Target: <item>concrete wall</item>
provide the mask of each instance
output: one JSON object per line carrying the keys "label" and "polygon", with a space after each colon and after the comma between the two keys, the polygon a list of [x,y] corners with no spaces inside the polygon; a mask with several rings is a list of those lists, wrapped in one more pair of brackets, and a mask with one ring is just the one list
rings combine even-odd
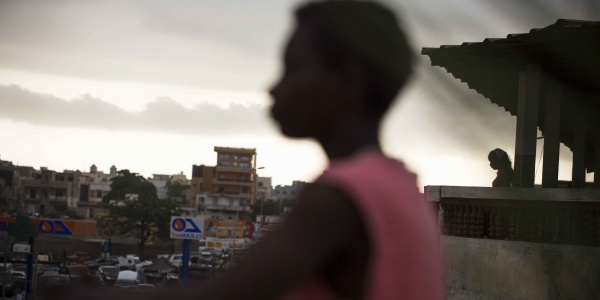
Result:
{"label": "concrete wall", "polygon": [[443,236],[442,241],[445,249],[447,261],[447,272],[446,279],[448,299],[600,299],[600,248],[579,246],[560,245],[479,239]]}

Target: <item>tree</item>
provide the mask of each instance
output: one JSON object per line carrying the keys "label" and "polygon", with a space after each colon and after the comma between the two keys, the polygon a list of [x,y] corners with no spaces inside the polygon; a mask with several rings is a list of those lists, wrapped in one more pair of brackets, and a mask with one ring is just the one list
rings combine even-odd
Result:
{"label": "tree", "polygon": [[[103,199],[104,204],[109,202],[111,213],[114,217],[116,224],[117,231],[123,234],[134,234],[138,239],[138,247],[143,250],[147,241],[151,237],[166,239],[169,237],[170,220],[171,216],[180,215],[182,211],[175,201],[168,199],[158,199],[155,186],[143,177],[128,170],[122,170],[118,172],[119,176],[116,176],[111,179],[111,190]],[[136,195],[132,197],[126,197],[129,195]]]}
{"label": "tree", "polygon": [[187,200],[184,193],[186,190],[190,189],[190,185],[186,185],[176,181],[172,182],[170,181],[166,183],[167,189],[167,196],[172,199],[174,198],[177,199],[181,199],[182,203],[187,203]]}

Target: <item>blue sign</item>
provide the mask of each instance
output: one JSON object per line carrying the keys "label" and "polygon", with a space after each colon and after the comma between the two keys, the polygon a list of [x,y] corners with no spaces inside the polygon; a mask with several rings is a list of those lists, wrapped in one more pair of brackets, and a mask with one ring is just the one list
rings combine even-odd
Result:
{"label": "blue sign", "polygon": [[203,239],[204,237],[203,233],[204,225],[204,220],[202,217],[188,218],[190,217],[171,216],[170,236],[171,238],[184,239]]}

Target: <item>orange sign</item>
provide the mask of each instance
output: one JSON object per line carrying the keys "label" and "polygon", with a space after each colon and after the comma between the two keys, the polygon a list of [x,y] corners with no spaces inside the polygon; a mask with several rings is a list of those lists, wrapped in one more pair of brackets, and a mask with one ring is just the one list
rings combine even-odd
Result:
{"label": "orange sign", "polygon": [[[96,221],[78,220],[50,219],[40,219],[32,218],[30,222],[33,224],[38,225],[38,229],[39,233],[46,234],[69,235],[96,235]],[[0,222],[15,223],[17,219],[14,217],[0,217]]]}

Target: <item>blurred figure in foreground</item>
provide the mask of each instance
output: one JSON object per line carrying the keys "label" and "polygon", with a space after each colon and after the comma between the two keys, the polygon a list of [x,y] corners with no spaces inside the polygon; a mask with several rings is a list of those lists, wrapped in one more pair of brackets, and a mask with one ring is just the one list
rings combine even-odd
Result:
{"label": "blurred figure in foreground", "polygon": [[408,172],[402,164],[385,156],[380,149],[378,133],[382,118],[409,77],[412,65],[412,54],[406,38],[392,13],[375,2],[343,1],[328,1],[307,4],[296,11],[297,24],[285,51],[283,76],[270,92],[273,98],[272,116],[285,136],[293,138],[311,138],[319,142],[331,162],[328,170],[301,193],[294,211],[278,231],[261,242],[231,271],[206,290],[199,299],[374,299],[443,299],[441,263],[435,222],[417,187],[415,175]]}
{"label": "blurred figure in foreground", "polygon": [[412,54],[406,38],[392,13],[374,2],[344,1],[329,1],[306,4],[296,11],[297,24],[285,51],[283,76],[271,92],[273,99],[272,116],[286,136],[294,138],[311,138],[319,142],[331,162],[328,170],[300,194],[294,211],[278,230],[261,241],[231,270],[210,285],[198,290],[168,290],[150,297],[157,299],[419,299],[443,299],[442,267],[436,227],[433,216],[417,187],[416,176],[406,170],[401,162],[386,157],[380,149],[378,134],[381,120],[411,74]]}
{"label": "blurred figure in foreground", "polygon": [[503,149],[496,148],[489,153],[488,158],[490,165],[491,169],[497,170],[497,176],[492,183],[492,187],[511,187],[514,172],[512,167],[512,163],[507,153]]}

